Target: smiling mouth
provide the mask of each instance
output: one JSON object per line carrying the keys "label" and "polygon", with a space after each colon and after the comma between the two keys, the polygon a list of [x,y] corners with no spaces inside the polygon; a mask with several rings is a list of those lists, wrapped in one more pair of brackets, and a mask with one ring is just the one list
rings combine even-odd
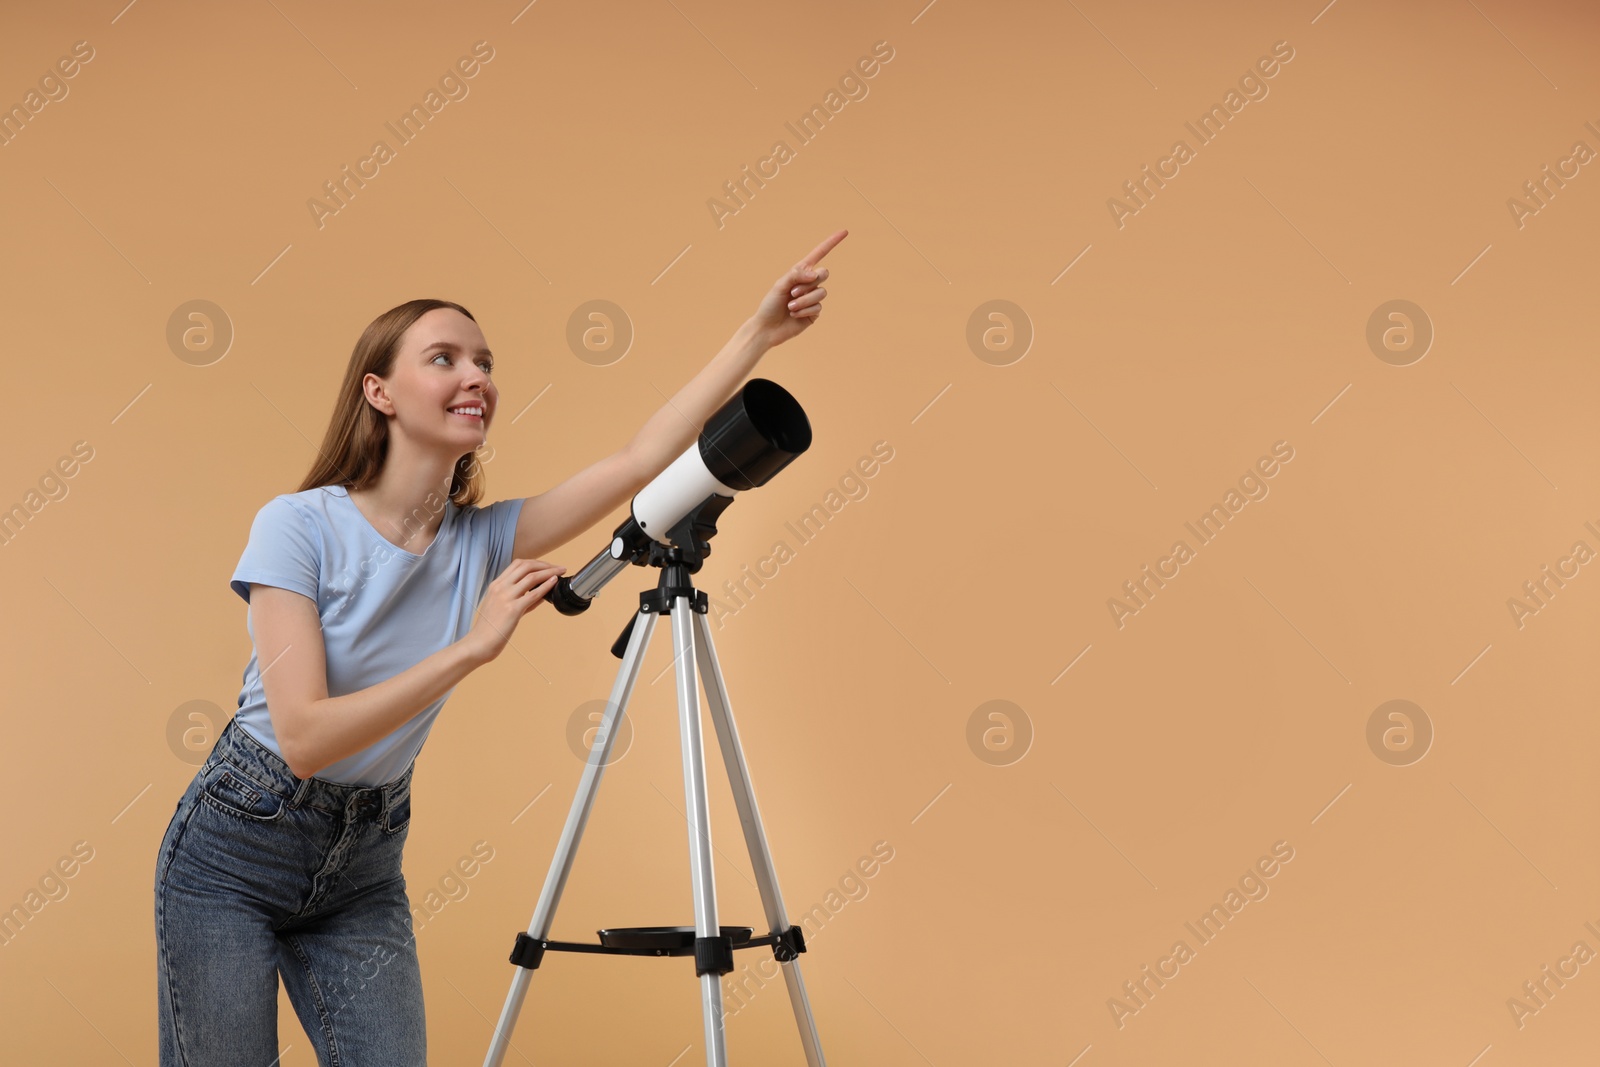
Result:
{"label": "smiling mouth", "polygon": [[456,409],[448,409],[448,413],[455,417],[482,422],[484,418],[482,414]]}

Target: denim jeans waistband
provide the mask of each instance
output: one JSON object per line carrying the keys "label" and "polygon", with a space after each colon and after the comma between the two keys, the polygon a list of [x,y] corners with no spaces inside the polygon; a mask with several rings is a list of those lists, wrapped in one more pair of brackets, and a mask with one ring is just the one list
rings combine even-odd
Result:
{"label": "denim jeans waistband", "polygon": [[230,719],[219,735],[212,752],[200,772],[205,775],[217,762],[226,762],[236,767],[260,785],[286,798],[290,808],[308,807],[334,814],[375,817],[383,816],[409,796],[414,763],[397,779],[379,786],[360,786],[333,782],[315,777],[300,779],[293,774],[284,760],[257,740],[234,719]]}

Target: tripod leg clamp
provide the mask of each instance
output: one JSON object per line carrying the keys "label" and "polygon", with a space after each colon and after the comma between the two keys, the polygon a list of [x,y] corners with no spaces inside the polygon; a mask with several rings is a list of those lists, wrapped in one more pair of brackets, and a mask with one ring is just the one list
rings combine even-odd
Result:
{"label": "tripod leg clamp", "polygon": [[546,949],[546,943],[529,935],[525,932],[519,932],[509,958],[511,963],[530,970],[538,968]]}
{"label": "tripod leg clamp", "polygon": [[733,950],[731,940],[727,935],[695,938],[695,967],[697,976],[713,973],[723,975],[733,970]]}
{"label": "tripod leg clamp", "polygon": [[806,951],[803,930],[798,926],[791,926],[788,930],[776,935],[773,946],[775,958],[780,962],[789,962],[797,958],[798,954]]}

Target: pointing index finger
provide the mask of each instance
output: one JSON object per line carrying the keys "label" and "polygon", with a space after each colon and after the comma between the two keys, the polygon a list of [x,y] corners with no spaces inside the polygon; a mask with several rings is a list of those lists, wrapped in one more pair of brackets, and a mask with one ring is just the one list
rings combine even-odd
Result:
{"label": "pointing index finger", "polygon": [[831,235],[815,247],[801,262],[802,266],[813,266],[818,262],[834,247],[847,236],[848,230],[840,230]]}

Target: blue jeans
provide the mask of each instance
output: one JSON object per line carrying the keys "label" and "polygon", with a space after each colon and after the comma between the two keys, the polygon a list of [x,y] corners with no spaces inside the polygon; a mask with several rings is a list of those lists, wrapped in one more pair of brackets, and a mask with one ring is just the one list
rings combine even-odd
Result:
{"label": "blue jeans", "polygon": [[278,1061],[278,976],[324,1067],[408,1067],[427,1063],[422,989],[401,856],[409,822],[412,768],[390,784],[368,788],[294,777],[286,763],[231,720],[180,800],[162,840],[155,873],[160,1063],[164,1067],[269,1067]]}

